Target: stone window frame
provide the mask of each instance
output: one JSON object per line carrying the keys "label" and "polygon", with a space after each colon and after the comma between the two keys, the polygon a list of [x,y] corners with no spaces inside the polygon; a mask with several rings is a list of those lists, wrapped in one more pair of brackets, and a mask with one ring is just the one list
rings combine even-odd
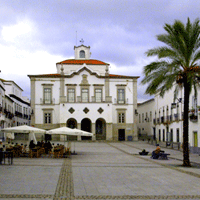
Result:
{"label": "stone window frame", "polygon": [[[43,104],[48,105],[54,104],[53,103],[53,99],[52,101],[53,93],[53,84],[42,84],[43,88]],[[50,103],[45,103],[45,89],[51,89],[51,92]]]}
{"label": "stone window frame", "polygon": [[[84,103],[89,103],[90,101],[89,102],[90,98],[90,93],[89,86],[82,86],[80,87],[81,93],[81,102]],[[88,96],[87,101],[83,101],[83,100],[82,97],[83,99],[82,93],[83,95],[82,90],[86,89],[88,90]]]}
{"label": "stone window frame", "polygon": [[[128,109],[120,108],[118,109],[117,110],[117,124],[122,125],[126,124],[126,110]],[[119,119],[123,117],[119,115],[124,115],[123,118],[124,116],[124,121],[123,119]]]}
{"label": "stone window frame", "polygon": [[[77,101],[76,98],[76,88],[77,84],[66,84],[67,88],[67,102],[71,103],[75,103]],[[74,89],[74,101],[72,102],[69,101],[69,94],[68,90],[70,89]]]}
{"label": "stone window frame", "polygon": [[[41,110],[43,110],[43,124],[53,124],[53,108],[46,108]],[[49,123],[45,123],[45,114],[50,114],[50,118],[51,122]]]}
{"label": "stone window frame", "polygon": [[[105,85],[101,84],[103,85],[99,84],[95,84],[93,85],[94,87],[94,98],[95,102],[99,103],[103,102],[103,86]],[[97,90],[100,89],[101,91],[101,101],[96,101],[96,90]]]}
{"label": "stone window frame", "polygon": [[[126,104],[126,85],[120,84],[115,86],[117,87],[117,105],[118,104]],[[124,91],[124,102],[119,102],[119,92],[118,91],[121,89],[125,90]]]}

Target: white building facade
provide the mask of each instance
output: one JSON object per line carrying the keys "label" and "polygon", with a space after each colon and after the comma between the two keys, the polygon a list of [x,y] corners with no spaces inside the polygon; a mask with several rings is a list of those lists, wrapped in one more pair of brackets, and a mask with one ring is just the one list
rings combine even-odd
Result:
{"label": "white building facade", "polygon": [[[31,105],[33,112],[31,124],[39,128],[43,128],[47,130],[64,126],[81,129],[95,134],[92,140],[127,140],[128,137],[134,140],[137,140],[137,130],[135,110],[137,110],[137,79],[140,77],[132,76],[125,76],[109,74],[109,64],[98,60],[90,59],[90,47],[82,45],[77,47],[74,47],[75,59],[71,59],[65,60],[56,64],[57,74],[29,75],[31,83]],[[89,139],[81,137],[77,140]]]}
{"label": "white building facade", "polygon": [[[30,101],[27,97],[23,97],[22,95],[23,89],[18,86],[14,81],[0,79],[0,122],[1,124],[0,129],[1,129],[9,127],[17,126],[27,124],[25,125],[30,125],[31,119],[31,112]],[[1,132],[0,137],[0,138],[5,140],[5,134]]]}
{"label": "white building facade", "polygon": [[[183,120],[184,94],[183,89],[179,89],[176,99],[174,99],[174,94],[175,86],[174,84],[174,88],[167,92],[163,98],[157,94],[154,99],[149,102],[148,101],[138,105],[138,131],[144,129],[149,130],[145,132],[154,139],[161,142],[179,143],[182,144],[183,140]],[[200,122],[199,118],[200,112],[200,98],[195,98],[193,90],[190,96],[189,111],[190,109],[189,116],[189,139],[190,151],[200,153]],[[147,121],[140,119],[139,120],[139,116],[145,116],[147,112],[152,112],[152,121]],[[149,104],[151,101],[151,105]]]}
{"label": "white building facade", "polygon": [[150,138],[155,138],[155,126],[153,122],[153,121],[155,117],[155,100],[153,99],[151,99],[142,103],[138,103],[138,124],[137,122],[138,128],[138,133],[139,137],[144,138],[148,136]]}

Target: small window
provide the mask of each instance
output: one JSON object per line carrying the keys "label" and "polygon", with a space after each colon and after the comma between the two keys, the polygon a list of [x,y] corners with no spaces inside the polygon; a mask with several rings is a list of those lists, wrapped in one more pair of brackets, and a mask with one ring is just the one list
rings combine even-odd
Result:
{"label": "small window", "polygon": [[125,123],[125,113],[118,113],[118,123]]}
{"label": "small window", "polygon": [[44,88],[44,104],[51,104],[51,88]]}
{"label": "small window", "polygon": [[102,89],[95,89],[95,98],[96,102],[101,102],[102,100]]}
{"label": "small window", "polygon": [[51,113],[44,113],[44,123],[46,124],[50,124],[51,122]]}
{"label": "small window", "polygon": [[118,89],[118,103],[120,104],[124,104],[125,102],[125,90],[123,89]]}
{"label": "small window", "polygon": [[82,99],[82,102],[88,102],[89,100],[89,90],[87,89],[82,89],[82,97],[81,95]]}
{"label": "small window", "polygon": [[86,51],[82,50],[80,52],[80,58],[85,58],[85,52]]}
{"label": "small window", "polygon": [[75,102],[75,89],[68,89],[68,102]]}
{"label": "small window", "polygon": [[152,122],[152,111],[150,111],[150,122]]}

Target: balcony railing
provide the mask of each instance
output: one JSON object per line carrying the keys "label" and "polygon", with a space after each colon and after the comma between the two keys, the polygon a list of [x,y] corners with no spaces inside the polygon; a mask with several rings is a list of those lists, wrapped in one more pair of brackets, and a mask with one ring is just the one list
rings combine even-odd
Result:
{"label": "balcony railing", "polygon": [[190,120],[193,122],[197,122],[198,120],[198,116],[193,114],[189,116]]}
{"label": "balcony railing", "polygon": [[21,112],[15,111],[15,116],[22,118],[22,116],[23,116]]}
{"label": "balcony railing", "polygon": [[46,99],[40,98],[40,104],[50,105],[55,104],[55,98],[53,98],[49,101],[45,100],[47,101],[44,100]]}

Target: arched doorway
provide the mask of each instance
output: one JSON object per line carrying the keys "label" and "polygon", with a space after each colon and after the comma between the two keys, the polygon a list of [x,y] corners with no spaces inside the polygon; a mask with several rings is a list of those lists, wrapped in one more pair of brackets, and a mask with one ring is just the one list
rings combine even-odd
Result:
{"label": "arched doorway", "polygon": [[[66,127],[73,128],[71,129],[76,128],[77,128],[77,123],[76,119],[72,118],[69,118],[71,119],[68,119],[66,123]],[[77,140],[77,136],[68,136],[68,140],[71,141]]]}
{"label": "arched doorway", "polygon": [[[91,132],[91,124],[92,124],[90,119],[86,118],[84,118],[81,122],[81,130],[88,131],[86,132]],[[90,140],[93,138],[89,136],[81,136],[81,139],[84,140]]]}
{"label": "arched doorway", "polygon": [[96,120],[96,124],[95,128],[96,132],[96,140],[106,140],[106,123],[104,119],[100,118]]}
{"label": "arched doorway", "polygon": [[77,128],[77,123],[76,119],[72,118],[71,118],[67,120],[66,126],[70,128]]}

